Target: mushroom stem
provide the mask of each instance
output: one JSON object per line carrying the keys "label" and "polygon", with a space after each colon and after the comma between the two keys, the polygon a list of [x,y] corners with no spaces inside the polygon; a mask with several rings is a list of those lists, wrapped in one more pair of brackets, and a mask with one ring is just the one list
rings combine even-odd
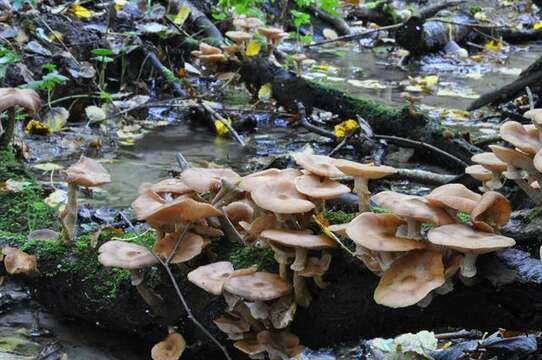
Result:
{"label": "mushroom stem", "polygon": [[63,228],[63,236],[64,242],[67,246],[72,243],[76,235],[78,211],[77,206],[77,185],[73,183],[68,183],[67,200],[66,207],[59,217]]}
{"label": "mushroom stem", "polygon": [[419,301],[416,305],[422,308],[426,308],[427,307],[431,304],[433,297],[432,293],[428,293],[423,299]]}
{"label": "mushroom stem", "polygon": [[420,226],[421,224],[416,220],[412,218],[407,218],[407,225],[408,229],[407,234],[407,238],[411,239],[420,240],[421,240],[420,230]]}
{"label": "mushroom stem", "polygon": [[249,308],[247,307],[248,306],[241,301],[235,305],[234,311],[239,317],[245,321],[250,325],[252,329],[258,332],[264,330],[264,327],[262,323],[254,318],[251,313]]}
{"label": "mushroom stem", "polygon": [[492,171],[492,179],[486,182],[485,183],[486,186],[493,190],[496,190],[502,188],[503,185],[500,179],[501,173],[497,171]]}
{"label": "mushroom stem", "polygon": [[369,202],[369,196],[370,194],[368,186],[368,179],[358,176],[354,176],[354,191],[358,196],[358,204],[359,212],[365,212],[370,211]]}
{"label": "mushroom stem", "polygon": [[526,193],[529,198],[533,200],[536,204],[541,205],[542,205],[542,193],[539,192],[535,189],[530,186],[525,180],[521,179],[513,179],[516,184]]}
{"label": "mushroom stem", "polygon": [[454,289],[454,287],[453,282],[451,278],[447,279],[446,279],[445,283],[440,287],[436,289],[435,288],[435,293],[439,294],[440,295],[444,295],[449,293],[453,291]]}
{"label": "mushroom stem", "polygon": [[161,313],[161,306],[164,302],[164,300],[150,288],[144,283],[144,279],[141,270],[130,270],[131,277],[131,281],[132,285],[136,287],[136,289],[145,302],[152,308],[155,313]]}
{"label": "mushroom stem", "polygon": [[467,253],[463,258],[460,269],[460,273],[463,277],[467,278],[471,278],[475,276],[476,276],[477,272],[476,266],[476,262],[478,255],[473,253]]}
{"label": "mushroom stem", "polygon": [[295,271],[293,279],[293,283],[295,302],[300,306],[305,307],[305,308],[309,306],[312,299],[312,297],[309,292],[306,286],[304,277],[299,276]]}
{"label": "mushroom stem", "polygon": [[391,253],[387,252],[379,252],[376,258],[383,272],[390,268],[393,263],[395,259]]}
{"label": "mushroom stem", "polygon": [[4,148],[8,146],[11,142],[15,128],[16,117],[15,114],[15,108],[13,107],[8,109],[7,123],[5,127],[6,128],[2,128],[1,119],[0,122],[0,148]]}
{"label": "mushroom stem", "polygon": [[321,275],[317,275],[313,277],[313,279],[315,283],[319,288],[324,289],[329,285],[329,283],[323,280],[323,276]]}
{"label": "mushroom stem", "polygon": [[296,247],[296,254],[294,263],[290,266],[290,269],[297,272],[298,271],[303,271],[305,268],[308,251],[307,249]]}

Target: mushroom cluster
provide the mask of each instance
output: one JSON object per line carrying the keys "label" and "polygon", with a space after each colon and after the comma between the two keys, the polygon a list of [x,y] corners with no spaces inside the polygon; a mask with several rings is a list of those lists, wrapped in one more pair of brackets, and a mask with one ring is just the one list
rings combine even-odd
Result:
{"label": "mushroom cluster", "polygon": [[[394,308],[415,305],[426,306],[430,304],[433,294],[444,294],[453,290],[454,276],[457,272],[462,279],[471,278],[476,275],[476,256],[516,245],[513,239],[498,234],[499,228],[508,222],[511,214],[510,204],[504,196],[494,191],[489,191],[481,195],[471,191],[461,184],[447,184],[437,188],[424,197],[384,191],[373,196],[370,201],[380,208],[386,209],[389,213],[363,212],[346,225],[336,226],[332,229],[350,238],[356,245],[356,254],[366,265],[368,269],[381,277],[379,284],[374,293],[374,298],[377,303]],[[461,221],[460,213],[469,215],[470,220],[468,224]],[[422,224],[430,225],[430,231],[425,231]]]}
{"label": "mushroom cluster", "polygon": [[502,187],[502,178],[511,180],[538,205],[542,205],[542,193],[539,185],[542,180],[542,139],[541,135],[542,119],[542,109],[534,109],[528,111],[523,115],[533,123],[525,125],[515,121],[505,121],[500,128],[500,137],[509,145],[508,147],[495,144],[489,146],[491,152],[474,155],[471,160],[477,164],[466,168],[466,173],[482,182],[481,192],[496,190]]}

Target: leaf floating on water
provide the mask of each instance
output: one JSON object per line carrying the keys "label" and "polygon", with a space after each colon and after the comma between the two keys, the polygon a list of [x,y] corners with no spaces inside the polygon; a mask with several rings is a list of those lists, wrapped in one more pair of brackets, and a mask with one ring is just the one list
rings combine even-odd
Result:
{"label": "leaf floating on water", "polygon": [[385,85],[374,79],[364,80],[358,80],[353,79],[346,81],[351,85],[356,87],[360,87],[370,89],[385,89],[389,87]]}
{"label": "leaf floating on water", "polygon": [[491,51],[498,52],[502,50],[503,49],[503,45],[501,41],[496,41],[498,40],[491,39],[485,44],[485,48]]}
{"label": "leaf floating on water", "polygon": [[248,57],[252,57],[257,55],[259,54],[261,49],[261,45],[258,41],[254,40],[250,40],[247,47],[246,54]]}
{"label": "leaf floating on water", "polygon": [[45,204],[52,208],[56,208],[60,211],[62,211],[65,206],[65,205],[67,198],[67,192],[63,190],[58,189],[53,192],[45,199],[44,200]]}
{"label": "leaf floating on water", "polygon": [[184,5],[183,5],[175,17],[173,21],[175,24],[181,27],[185,23],[189,16],[191,12],[191,10],[188,6]]}
{"label": "leaf floating on water", "polygon": [[47,127],[49,128],[50,132],[57,132],[61,130],[65,126],[70,115],[67,109],[59,107],[52,108],[44,115],[43,120]]}
{"label": "leaf floating on water", "polygon": [[333,30],[328,28],[325,28],[323,31],[323,36],[328,40],[334,40],[338,38],[338,34]]}
{"label": "leaf floating on water", "polygon": [[48,125],[37,120],[32,120],[25,126],[25,130],[24,130],[26,134],[39,135],[47,135],[51,133],[51,129],[47,126]]}
{"label": "leaf floating on water", "polygon": [[76,3],[76,4],[71,5],[70,10],[74,16],[75,16],[80,19],[88,19],[92,17],[93,16],[93,12],[85,7],[81,5]]}
{"label": "leaf floating on water", "polygon": [[272,93],[272,89],[270,84],[269,83],[267,84],[262,85],[258,92],[258,99],[262,101],[268,101],[271,99]]}
{"label": "leaf floating on water", "polygon": [[542,22],[538,22],[533,25],[533,30],[541,30],[542,28]]}
{"label": "leaf floating on water", "polygon": [[[228,128],[223,122],[224,121],[217,120],[216,119],[214,123],[216,131],[218,136],[223,136],[229,133],[229,129]],[[228,123],[226,124],[231,125],[231,120],[229,119],[223,119]]]}
{"label": "leaf floating on water", "polygon": [[126,4],[126,0],[114,0],[115,8],[116,11],[120,11]]}
{"label": "leaf floating on water", "polygon": [[100,107],[92,105],[93,106],[88,106],[85,110],[86,115],[90,123],[93,123],[100,122],[106,119],[107,116],[104,110]]}
{"label": "leaf floating on water", "polygon": [[437,93],[437,96],[450,97],[460,97],[468,99],[476,99],[480,96],[479,95],[471,89],[463,89],[459,90],[447,89],[439,89]]}

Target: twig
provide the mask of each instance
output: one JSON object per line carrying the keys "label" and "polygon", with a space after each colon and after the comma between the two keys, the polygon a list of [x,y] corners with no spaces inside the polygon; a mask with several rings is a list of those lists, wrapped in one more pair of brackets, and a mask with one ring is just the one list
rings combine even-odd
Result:
{"label": "twig", "polygon": [[443,23],[460,26],[475,28],[492,29],[506,28],[509,26],[503,25],[490,25],[480,24],[462,23],[440,18],[431,18],[427,20],[430,21],[439,22]]}
{"label": "twig", "polygon": [[316,42],[304,45],[304,48],[308,48],[336,42],[341,41],[350,41],[358,39],[370,34],[382,31],[392,30],[403,26],[405,22],[400,23],[381,27],[377,29],[374,29],[359,33],[341,36],[334,39],[324,40],[325,41]]}
{"label": "twig", "polygon": [[336,153],[349,142],[350,139],[361,129],[359,125],[354,128],[354,129],[344,136],[341,142],[333,149],[328,153],[328,156],[332,156]]}
{"label": "twig", "polygon": [[241,137],[237,132],[229,123],[226,119],[225,119],[217,112],[210,106],[204,101],[202,101],[201,104],[204,109],[210,114],[212,118],[214,118],[219,121],[227,128],[229,132],[239,144],[243,147],[247,146]]}
{"label": "twig", "polygon": [[184,239],[184,238],[188,232],[189,228],[192,226],[193,222],[189,222],[185,227],[181,235],[177,241],[172,251],[168,256],[165,263],[167,265],[169,265],[174,257],[180,245]]}

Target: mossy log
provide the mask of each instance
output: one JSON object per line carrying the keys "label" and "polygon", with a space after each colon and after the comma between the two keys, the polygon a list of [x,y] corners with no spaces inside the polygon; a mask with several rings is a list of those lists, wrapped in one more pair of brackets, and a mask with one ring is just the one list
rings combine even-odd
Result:
{"label": "mossy log", "polygon": [[[433,145],[468,163],[473,153],[480,151],[460,137],[454,136],[452,131],[441,125],[437,119],[432,118],[421,112],[413,112],[406,107],[401,109],[379,100],[368,97],[353,96],[343,91],[318,82],[306,80],[297,76],[293,73],[273,64],[265,58],[259,58],[242,63],[241,73],[243,80],[251,92],[256,93],[264,84],[271,84],[272,94],[278,104],[293,112],[298,112],[297,102],[301,102],[309,113],[315,108],[332,112],[344,120],[359,116],[367,121],[377,135],[397,135]],[[447,161],[439,158],[439,154],[431,153],[430,156],[448,166],[455,166]]]}

